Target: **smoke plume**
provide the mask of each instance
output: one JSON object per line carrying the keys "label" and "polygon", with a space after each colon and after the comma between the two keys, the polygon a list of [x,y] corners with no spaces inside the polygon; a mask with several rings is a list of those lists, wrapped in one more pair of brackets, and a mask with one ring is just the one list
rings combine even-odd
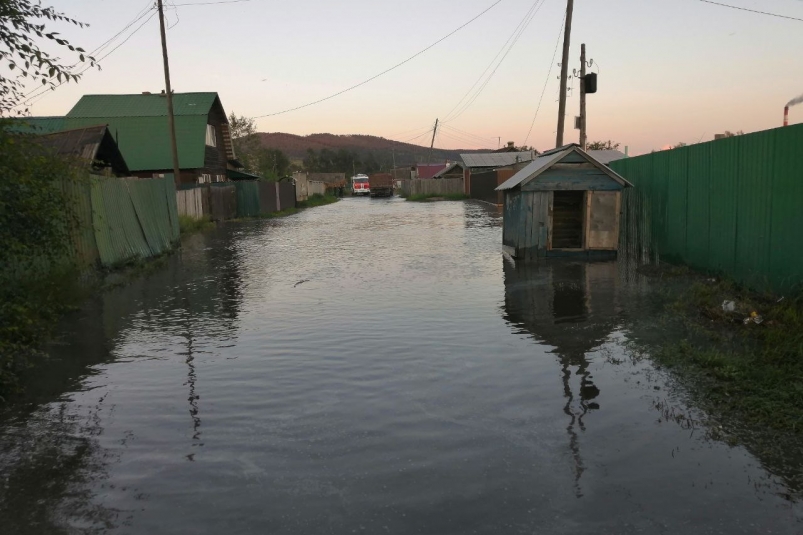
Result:
{"label": "smoke plume", "polygon": [[786,106],[788,107],[792,107],[799,104],[803,103],[803,94],[801,94],[801,95],[789,101]]}

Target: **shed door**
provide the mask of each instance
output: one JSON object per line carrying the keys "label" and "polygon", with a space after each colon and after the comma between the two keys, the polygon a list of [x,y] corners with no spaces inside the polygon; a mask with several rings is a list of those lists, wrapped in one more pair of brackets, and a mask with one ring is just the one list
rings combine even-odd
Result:
{"label": "shed door", "polygon": [[587,248],[597,250],[616,250],[618,246],[620,202],[620,192],[594,191],[588,192],[587,213],[586,222],[587,226],[586,230]]}

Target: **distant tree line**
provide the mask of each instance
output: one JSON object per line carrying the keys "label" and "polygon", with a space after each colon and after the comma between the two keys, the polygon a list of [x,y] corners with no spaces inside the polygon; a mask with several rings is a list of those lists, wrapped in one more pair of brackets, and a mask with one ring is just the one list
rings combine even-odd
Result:
{"label": "distant tree line", "polygon": [[232,113],[229,118],[229,123],[236,156],[244,166],[246,172],[260,176],[267,180],[275,181],[289,174],[292,170],[290,160],[284,152],[278,149],[265,147],[262,144],[256,129],[255,121],[251,118],[240,116]]}
{"label": "distant tree line", "polygon": [[356,173],[363,173],[368,174],[380,171],[383,167],[376,159],[373,154],[369,154],[362,156],[355,152],[344,149],[333,151],[325,148],[317,152],[313,149],[308,149],[307,154],[303,160],[304,170],[312,172],[334,172],[345,173],[349,175]]}

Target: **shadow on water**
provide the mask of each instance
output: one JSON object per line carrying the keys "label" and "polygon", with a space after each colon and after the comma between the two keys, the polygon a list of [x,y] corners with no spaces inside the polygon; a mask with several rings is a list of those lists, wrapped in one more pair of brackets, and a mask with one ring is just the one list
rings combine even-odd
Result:
{"label": "shadow on water", "polygon": [[506,260],[504,264],[505,295],[504,318],[510,323],[520,328],[522,333],[532,334],[536,342],[550,346],[559,362],[565,404],[562,409],[567,421],[566,432],[574,463],[575,493],[579,498],[583,495],[581,479],[585,469],[578,434],[586,429],[586,419],[591,411],[600,410],[600,405],[596,400],[601,392],[594,383],[587,354],[602,345],[615,328],[620,310],[616,282],[617,266],[615,262],[595,263],[558,260],[549,262],[525,264]]}
{"label": "shadow on water", "polygon": [[[202,349],[196,347],[199,334],[232,343],[236,340],[242,291],[240,252],[233,248],[226,230],[195,236],[158,271],[96,296],[66,318],[47,350],[48,358],[35,363],[23,378],[24,396],[0,412],[0,530],[3,534],[94,533],[126,525],[131,513],[98,505],[97,489],[115,485],[107,481],[108,467],[119,461],[118,454],[103,450],[96,439],[104,433],[103,420],[113,416],[116,407],[105,404],[105,394],[90,406],[74,404],[74,393],[87,392],[86,382],[101,371],[103,366],[130,358],[168,358],[149,355],[120,356],[116,348],[129,330],[151,332],[183,339],[184,350],[179,352],[186,365],[187,410],[193,445],[201,444],[201,414],[195,360]],[[121,442],[122,446],[134,436],[127,436]]]}

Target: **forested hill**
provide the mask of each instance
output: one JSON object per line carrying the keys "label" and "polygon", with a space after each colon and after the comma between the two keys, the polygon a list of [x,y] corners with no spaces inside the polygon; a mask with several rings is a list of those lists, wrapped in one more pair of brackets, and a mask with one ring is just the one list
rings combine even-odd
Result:
{"label": "forested hill", "polygon": [[[308,148],[318,152],[324,149],[335,152],[343,150],[355,153],[364,161],[372,158],[384,169],[391,167],[395,152],[395,161],[397,166],[410,165],[429,161],[430,148],[368,135],[337,135],[325,133],[305,136],[283,133],[259,133],[262,145],[267,148],[278,149],[284,152],[289,158],[299,160],[304,158],[307,154]],[[474,150],[446,150],[435,148],[432,157],[432,162],[447,161],[459,161],[461,153],[482,152]]]}

